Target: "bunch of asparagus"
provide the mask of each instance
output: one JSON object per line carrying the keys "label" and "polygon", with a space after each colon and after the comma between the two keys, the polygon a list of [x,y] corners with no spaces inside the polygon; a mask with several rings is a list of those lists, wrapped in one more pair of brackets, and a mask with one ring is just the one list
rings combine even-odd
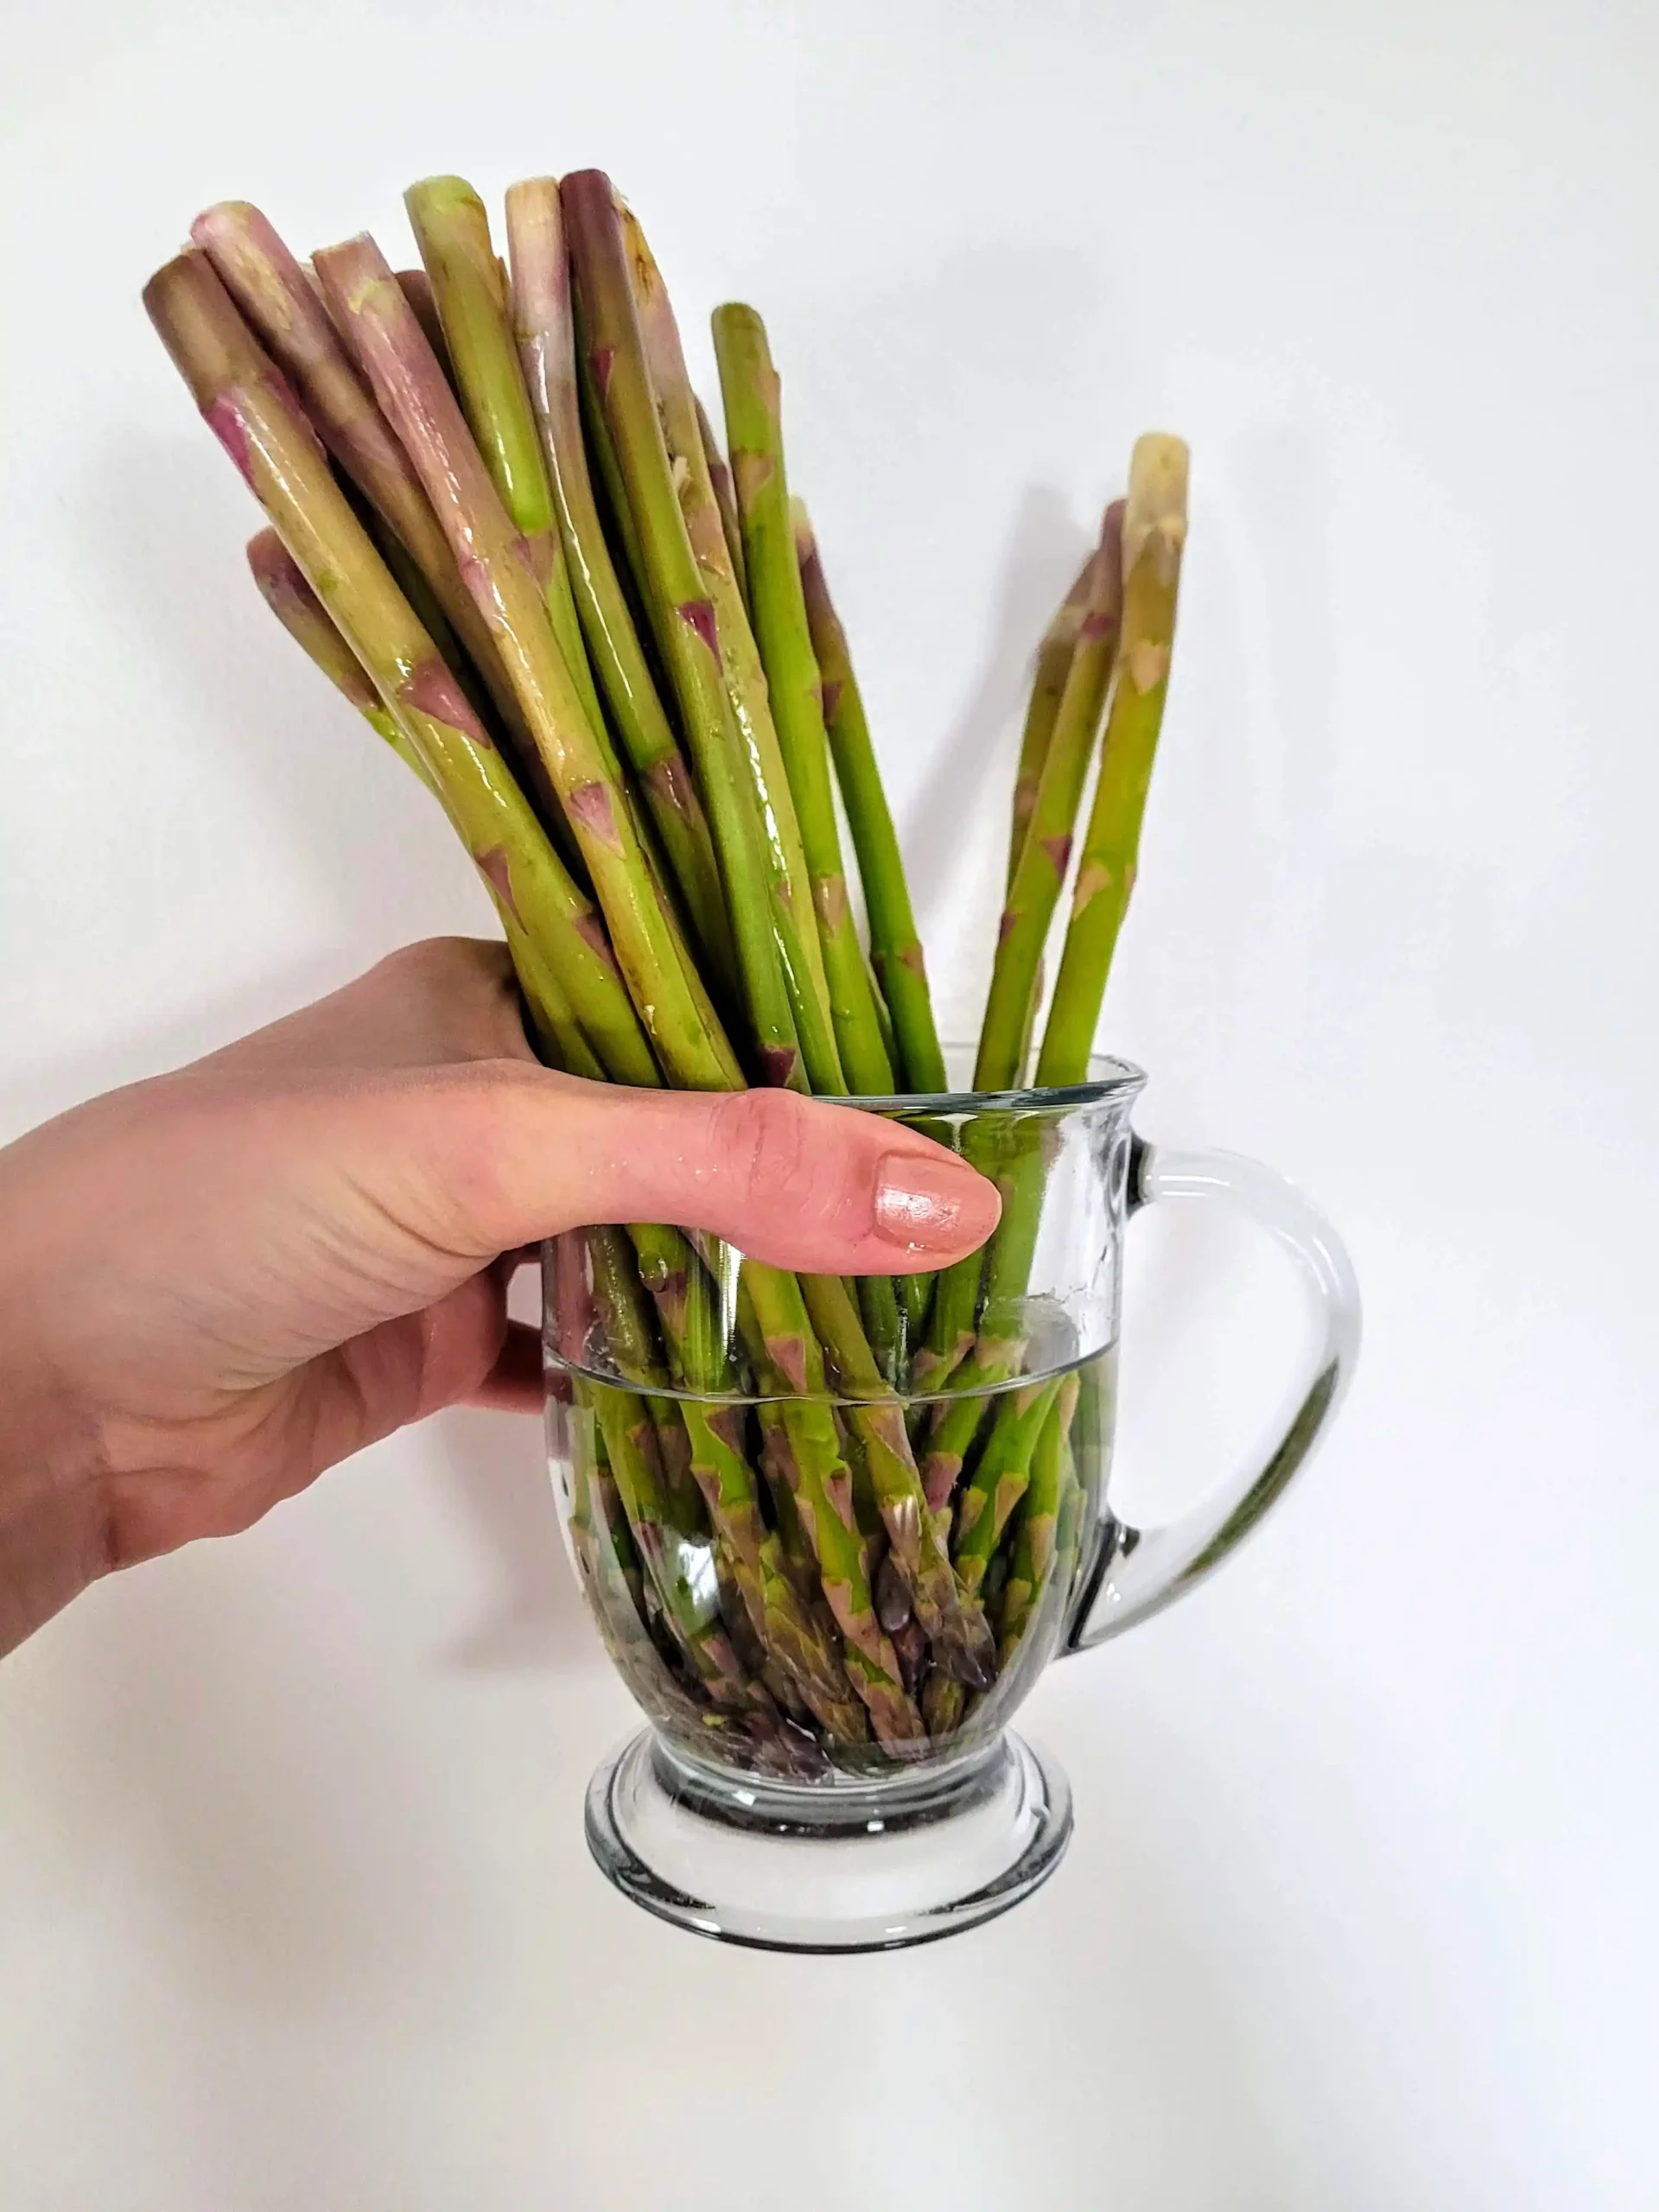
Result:
{"label": "bunch of asparagus", "polygon": [[[285,627],[442,805],[496,905],[539,1049],[550,1065],[591,1079],[716,1090],[771,1084],[829,1096],[938,1095],[947,1082],[901,856],[848,648],[807,515],[786,485],[778,378],[760,315],[740,304],[714,313],[726,452],[690,385],[673,310],[642,229],[607,177],[593,170],[511,188],[504,264],[478,194],[453,177],[416,184],[405,198],[423,267],[395,272],[366,235],[299,261],[252,206],[214,206],[145,289],[149,314],[202,411],[269,518],[247,550],[255,582]],[[1077,1374],[1022,1382],[1023,1317],[1046,1171],[1040,1116],[969,1124],[1005,1207],[988,1251],[938,1275],[844,1282],[741,1262],[734,1341],[721,1322],[716,1256],[670,1225],[598,1228],[561,1244],[559,1306],[583,1350],[588,1316],[627,1385],[583,1384],[588,1444],[575,1521],[591,1598],[619,1665],[657,1716],[777,1771],[918,1756],[950,1737],[1016,1657],[1076,1554],[1085,1502],[1077,1471],[1089,1389]],[[1027,1076],[1050,937],[1090,765],[1099,767],[1035,1076],[1043,1085],[1082,1080],[1128,896],[1168,676],[1185,521],[1185,448],[1149,435],[1039,651],[1014,791],[1006,895],[974,1085],[1007,1090]],[[868,937],[849,895],[835,792],[853,842]]]}

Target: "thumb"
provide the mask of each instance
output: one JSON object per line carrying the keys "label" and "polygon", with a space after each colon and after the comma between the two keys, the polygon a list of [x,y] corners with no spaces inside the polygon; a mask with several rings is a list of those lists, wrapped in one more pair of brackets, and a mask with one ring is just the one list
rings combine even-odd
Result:
{"label": "thumb", "polygon": [[717,1094],[656,1092],[585,1082],[512,1062],[472,1070],[474,1095],[463,1111],[434,1117],[435,1151],[428,1167],[446,1195],[461,1247],[485,1257],[579,1226],[652,1221],[711,1232],[760,1262],[811,1274],[880,1274],[936,1268],[977,1249],[996,1225],[1001,1205],[995,1186],[945,1147],[893,1122],[775,1089]]}

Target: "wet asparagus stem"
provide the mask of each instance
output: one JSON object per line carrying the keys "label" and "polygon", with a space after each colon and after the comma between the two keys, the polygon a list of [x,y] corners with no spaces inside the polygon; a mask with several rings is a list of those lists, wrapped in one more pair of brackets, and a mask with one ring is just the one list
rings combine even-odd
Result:
{"label": "wet asparagus stem", "polygon": [[747,569],[742,546],[741,524],[730,466],[721,451],[714,428],[700,399],[696,402],[697,422],[712,488],[721,521],[728,556],[736,582],[747,602],[748,593]]}
{"label": "wet asparagus stem", "polygon": [[[716,311],[714,324],[754,628],[785,774],[800,829],[842,1071],[853,1090],[867,1096],[889,1096],[896,1086],[893,1065],[882,1039],[876,1000],[849,904],[836,817],[818,670],[812,649],[789,512],[777,383],[760,318],[749,308],[729,305]],[[890,1280],[874,1277],[861,1286],[860,1302],[874,1347],[889,1379],[899,1371],[905,1346],[897,1294]]]}
{"label": "wet asparagus stem", "polygon": [[795,801],[842,1071],[854,1092],[886,1096],[894,1089],[894,1073],[884,1047],[849,897],[834,804],[818,666],[813,652],[791,519],[782,437],[779,383],[760,319],[753,308],[730,303],[715,310],[713,324],[754,627],[790,791]]}
{"label": "wet asparagus stem", "polygon": [[709,823],[642,648],[601,523],[584,448],[576,374],[569,273],[556,180],[540,179],[513,185],[506,200],[515,333],[530,404],[533,409],[582,631],[614,726],[640,785],[694,931],[721,991],[734,1002],[741,993],[735,951]]}
{"label": "wet asparagus stem", "polygon": [[424,268],[397,270],[397,280],[421,325],[422,329],[453,391],[457,388],[457,380],[445,337],[431,280]]}

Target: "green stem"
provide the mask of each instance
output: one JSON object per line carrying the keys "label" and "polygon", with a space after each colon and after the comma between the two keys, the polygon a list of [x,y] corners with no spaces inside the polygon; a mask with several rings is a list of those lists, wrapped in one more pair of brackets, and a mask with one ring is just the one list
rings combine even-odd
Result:
{"label": "green stem", "polygon": [[723,995],[734,1001],[740,990],[735,954],[714,846],[703,807],[662,703],[601,525],[583,441],[568,268],[556,181],[540,178],[512,186],[506,205],[515,329],[524,381],[538,431],[578,614],[611,716],[639,785],[695,933]]}
{"label": "green stem", "polygon": [[813,650],[821,676],[823,714],[860,870],[869,925],[871,959],[890,1016],[904,1086],[912,1092],[941,1094],[949,1085],[899,846],[842,624],[835,609],[805,509],[798,500],[792,503],[795,544]]}
{"label": "green stem", "polygon": [[1084,616],[1039,781],[1029,827],[1004,911],[975,1072],[975,1089],[993,1091],[1014,1088],[1021,1076],[1020,1057],[1037,973],[1068,861],[1075,823],[1111,671],[1117,635],[1121,581],[1118,556],[1122,505],[1116,502],[1107,512],[1087,612]]}
{"label": "green stem", "polygon": [[1021,855],[1078,636],[1087,607],[1098,548],[1092,548],[1040,642],[1024,727],[1013,802],[1006,889],[1011,890]]}
{"label": "green stem", "polygon": [[760,1071],[770,1083],[805,1088],[788,987],[772,922],[759,806],[724,686],[715,612],[687,533],[638,327],[620,220],[607,180],[592,171],[563,180],[561,198],[585,350],[621,482],[652,620],[709,809]]}
{"label": "green stem", "polygon": [[782,438],[779,387],[760,317],[750,308],[730,303],[715,310],[713,324],[753,620],[772,717],[799,827],[842,1070],[855,1093],[883,1096],[894,1090],[894,1071],[882,1042],[875,1005],[850,906],[836,823],[819,676],[794,545]]}
{"label": "green stem", "polygon": [[1154,435],[1142,437],[1134,449],[1122,537],[1123,594],[1118,666],[1103,745],[1100,773],[1079,865],[1071,915],[1038,1068],[1039,1084],[1065,1084],[1084,1081],[1115,948],[1135,880],[1141,831],[1167,689],[1186,516],[1187,449],[1179,439]]}
{"label": "green stem", "polygon": [[580,629],[539,437],[518,359],[506,295],[483,202],[464,179],[440,176],[416,182],[404,194],[405,206],[435,296],[462,410],[501,500],[520,535],[527,558],[542,584],[549,620],[590,727],[601,737],[606,728]]}
{"label": "green stem", "polygon": [[[623,271],[635,304],[637,325],[687,534],[715,619],[723,681],[760,809],[766,867],[773,896],[772,915],[809,1083],[818,1093],[840,1095],[847,1087],[837,1054],[826,979],[798,822],[759,652],[742,590],[730,558],[677,324],[664,284],[637,218],[612,194],[610,205],[621,244]],[[566,189],[586,188],[586,180],[567,180]]]}

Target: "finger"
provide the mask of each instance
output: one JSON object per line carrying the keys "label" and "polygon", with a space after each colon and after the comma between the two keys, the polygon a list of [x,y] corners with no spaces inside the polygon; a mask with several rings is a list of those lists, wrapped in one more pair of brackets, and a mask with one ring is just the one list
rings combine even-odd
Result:
{"label": "finger", "polygon": [[578,1082],[537,1069],[483,1071],[428,1124],[436,1146],[428,1162],[450,1208],[449,1232],[481,1254],[505,1250],[578,1225],[656,1220],[714,1233],[766,1263],[817,1274],[885,1274],[937,1268],[978,1249],[995,1225],[1001,1205],[994,1186],[944,1147],[891,1121],[775,1090],[721,1094],[656,1093]]}
{"label": "finger", "polygon": [[555,1382],[563,1386],[557,1395],[568,1396],[568,1382],[561,1376],[543,1379],[540,1332],[526,1324],[510,1321],[494,1365],[467,1395],[467,1402],[476,1407],[529,1414],[539,1414],[549,1389]]}

